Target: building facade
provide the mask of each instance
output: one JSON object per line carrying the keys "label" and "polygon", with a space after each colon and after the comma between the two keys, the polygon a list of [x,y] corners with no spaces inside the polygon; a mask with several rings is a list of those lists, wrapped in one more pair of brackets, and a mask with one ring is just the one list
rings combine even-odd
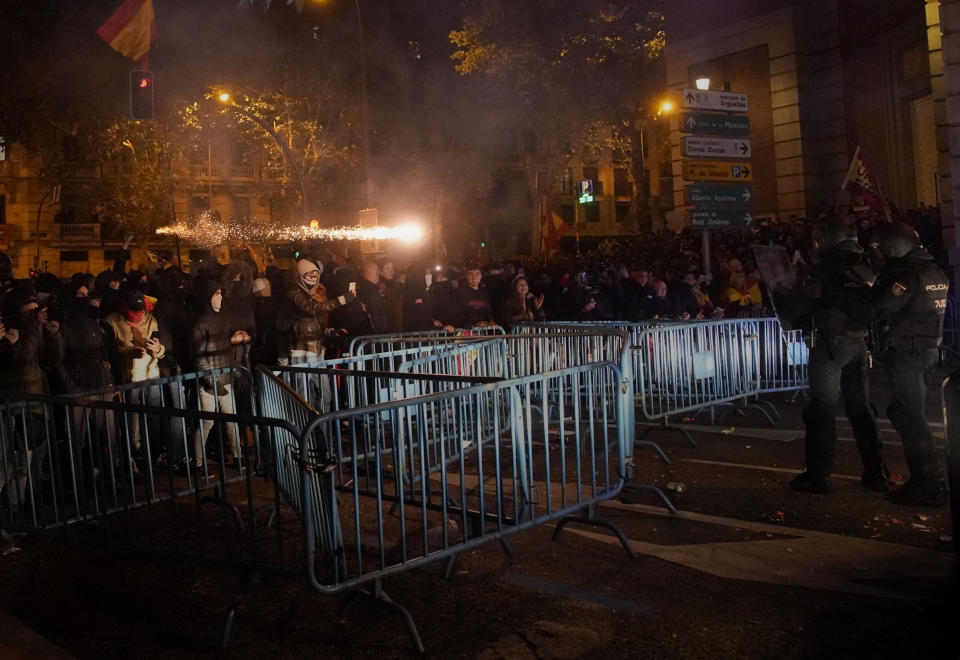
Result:
{"label": "building facade", "polygon": [[[792,216],[812,217],[820,211],[846,205],[853,200],[840,189],[855,150],[859,147],[889,198],[900,208],[943,205],[950,201],[949,169],[943,159],[947,145],[937,130],[943,128],[942,58],[940,52],[939,1],[879,3],[868,0],[731,0],[721,3],[675,0],[666,4],[667,40],[665,55],[669,92],[679,100],[681,89],[694,87],[696,79],[709,78],[711,88],[747,93],[751,128],[754,215],[786,220]],[[677,116],[672,120],[671,140],[676,211],[669,220],[674,226],[685,226],[680,123]],[[946,243],[953,246],[952,207],[944,222]]]}

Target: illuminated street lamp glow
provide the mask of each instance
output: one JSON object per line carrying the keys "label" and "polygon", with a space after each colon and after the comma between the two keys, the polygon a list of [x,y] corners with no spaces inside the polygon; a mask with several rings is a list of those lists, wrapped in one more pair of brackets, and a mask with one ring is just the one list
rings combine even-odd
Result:
{"label": "illuminated street lamp glow", "polygon": [[696,89],[705,91],[710,89],[710,78],[699,78],[695,80]]}
{"label": "illuminated street lamp glow", "polygon": [[672,111],[674,107],[672,102],[668,100],[662,102],[658,110],[657,115],[668,114]]}
{"label": "illuminated street lamp glow", "polygon": [[229,101],[230,100],[230,96],[227,92],[223,92],[218,95],[218,97],[219,101],[224,102],[224,103]]}

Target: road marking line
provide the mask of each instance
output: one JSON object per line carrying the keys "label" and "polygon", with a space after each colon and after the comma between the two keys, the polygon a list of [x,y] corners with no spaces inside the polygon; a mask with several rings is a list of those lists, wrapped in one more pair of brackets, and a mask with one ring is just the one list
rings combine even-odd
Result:
{"label": "road marking line", "polygon": [[[804,470],[748,464],[687,458],[680,459],[685,462],[735,468],[739,468],[793,474],[800,474]],[[831,478],[859,481],[861,477],[857,476],[840,474],[831,474]]]}

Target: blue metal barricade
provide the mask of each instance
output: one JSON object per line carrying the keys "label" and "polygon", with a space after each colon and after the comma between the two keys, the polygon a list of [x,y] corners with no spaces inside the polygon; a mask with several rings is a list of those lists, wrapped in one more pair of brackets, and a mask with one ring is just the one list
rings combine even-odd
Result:
{"label": "blue metal barricade", "polygon": [[431,337],[443,337],[472,336],[477,337],[503,335],[505,330],[498,326],[479,327],[455,329],[452,333],[441,329],[357,336],[352,339],[349,348],[349,354],[354,355],[382,353],[400,350],[414,346],[423,346],[430,343],[424,338]]}
{"label": "blue metal barricade", "polygon": [[809,386],[808,373],[809,350],[800,330],[784,331],[778,319],[772,317],[758,319],[760,338],[760,393],[782,392],[803,390]]}
{"label": "blue metal barricade", "polygon": [[[313,588],[326,593],[352,590],[373,582],[369,595],[392,605],[401,612],[418,649],[423,648],[410,615],[384,595],[381,585],[383,577],[434,561],[447,560],[473,547],[549,521],[560,521],[560,528],[579,512],[585,515],[579,521],[611,528],[631,553],[628,542],[614,525],[593,518],[593,504],[617,495],[623,485],[629,394],[611,398],[604,393],[619,387],[623,377],[613,364],[591,364],[532,376],[458,388],[401,400],[319,414],[270,370],[258,368],[261,402],[267,414],[288,417],[298,425],[309,419],[295,442],[287,434],[271,441],[278,482],[300,487],[300,497],[290,498],[305,521],[306,568]],[[450,462],[443,452],[456,441],[479,436],[475,430],[483,419],[490,419],[488,435]],[[536,392],[555,392],[562,408],[555,421],[543,417]],[[440,461],[435,462],[426,454],[431,446],[441,449]]]}

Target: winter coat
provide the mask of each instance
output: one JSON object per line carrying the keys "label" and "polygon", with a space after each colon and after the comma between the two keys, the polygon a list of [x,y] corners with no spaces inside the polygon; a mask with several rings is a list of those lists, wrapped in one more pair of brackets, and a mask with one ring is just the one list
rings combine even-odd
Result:
{"label": "winter coat", "polygon": [[143,347],[145,343],[158,329],[158,322],[151,312],[145,312],[138,323],[132,325],[124,312],[118,311],[109,315],[104,321],[104,327],[109,336],[107,342],[111,356],[111,363],[114,369],[115,383],[122,384],[137,382],[160,377],[159,362],[167,353],[162,341],[156,356],[146,352],[143,356],[136,356],[134,349]]}

